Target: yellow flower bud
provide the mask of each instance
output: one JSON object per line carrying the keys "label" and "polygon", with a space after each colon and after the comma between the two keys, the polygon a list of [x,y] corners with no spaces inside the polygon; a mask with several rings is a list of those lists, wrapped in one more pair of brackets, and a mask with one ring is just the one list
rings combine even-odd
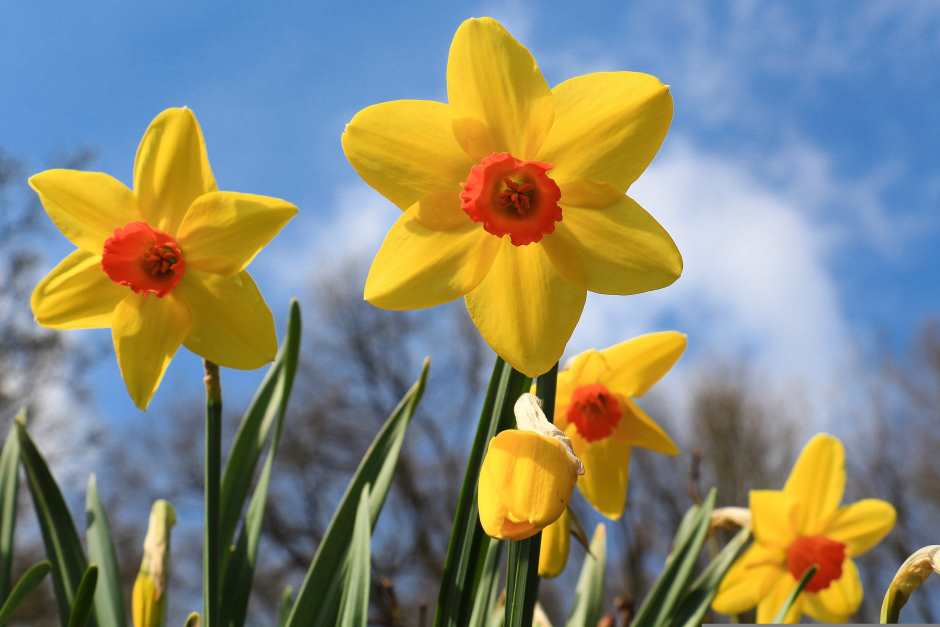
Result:
{"label": "yellow flower bud", "polygon": [[569,513],[566,508],[558,520],[544,529],[541,540],[538,571],[539,576],[546,577],[556,577],[563,571],[567,561],[570,544]]}
{"label": "yellow flower bud", "polygon": [[583,469],[567,438],[546,420],[537,398],[530,394],[523,394],[514,406],[519,429],[504,430],[491,440],[481,467],[478,490],[478,504],[481,523],[485,532],[492,537],[500,539],[522,540],[534,535],[559,518],[566,508],[578,475]]}
{"label": "yellow flower bud", "polygon": [[135,627],[162,627],[165,623],[166,599],[165,595],[169,564],[170,532],[176,521],[175,511],[172,505],[164,500],[158,500],[153,505],[150,516],[148,530],[145,538],[142,562],[132,593],[132,618]]}

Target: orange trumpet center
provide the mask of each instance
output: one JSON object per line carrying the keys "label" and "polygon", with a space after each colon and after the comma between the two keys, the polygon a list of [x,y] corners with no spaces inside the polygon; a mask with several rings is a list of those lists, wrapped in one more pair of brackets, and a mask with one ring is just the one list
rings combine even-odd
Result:
{"label": "orange trumpet center", "polygon": [[569,422],[575,424],[580,435],[588,442],[599,440],[608,437],[613,433],[622,417],[622,410],[618,400],[603,384],[591,384],[578,387],[573,393],[571,403],[567,411],[567,418]]}
{"label": "orange trumpet center", "polygon": [[846,547],[843,543],[821,536],[802,536],[795,539],[788,548],[787,555],[788,570],[796,580],[800,580],[809,567],[816,565],[817,570],[804,589],[808,592],[817,592],[828,588],[833,581],[838,580],[841,576]]}
{"label": "orange trumpet center", "polygon": [[490,154],[472,167],[460,195],[462,208],[472,220],[482,223],[485,230],[496,236],[509,235],[512,244],[519,246],[537,242],[545,235],[553,232],[557,221],[562,220],[562,212],[558,202],[562,194],[557,185],[546,173],[553,167],[550,163],[519,160],[507,152]]}
{"label": "orange trumpet center", "polygon": [[185,271],[185,262],[178,244],[172,236],[152,228],[144,222],[132,222],[115,230],[113,236],[105,241],[102,259],[102,268],[113,282],[129,287],[136,293],[146,293],[162,297],[171,292],[183,276]]}

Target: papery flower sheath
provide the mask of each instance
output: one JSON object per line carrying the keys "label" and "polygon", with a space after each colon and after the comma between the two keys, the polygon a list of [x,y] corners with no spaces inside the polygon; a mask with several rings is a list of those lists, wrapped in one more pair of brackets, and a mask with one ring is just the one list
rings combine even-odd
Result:
{"label": "papery flower sheath", "polygon": [[788,612],[784,622],[796,624],[804,613],[821,622],[844,623],[860,606],[863,596],[862,583],[853,559],[877,545],[893,528],[897,514],[891,504],[877,499],[866,499],[841,507],[846,478],[843,444],[836,438],[827,434],[818,434],[812,438],[803,450],[782,490],[754,490],[750,492],[750,509],[754,542],[732,567],[723,580],[713,604],[714,610],[726,614],[738,614],[756,606],[758,623],[771,622],[808,568],[816,564],[817,570]]}
{"label": "papery flower sheath", "polygon": [[682,272],[681,256],[669,235],[642,207],[624,193],[654,158],[673,118],[670,90],[653,76],[634,72],[593,73],[569,79],[550,89],[532,55],[493,18],[465,20],[454,36],[447,64],[447,103],[406,99],[374,105],[355,114],[342,137],[345,154],[362,179],[403,210],[373,261],[364,289],[365,300],[385,309],[411,309],[438,305],[463,296],[472,319],[487,343],[513,367],[533,377],[543,373],[558,361],[579,319],[588,291],[609,294],[632,294],[669,286]]}
{"label": "papery flower sheath", "polygon": [[245,267],[298,211],[292,204],[277,198],[217,190],[200,126],[189,108],[172,108],[157,115],[144,134],[135,157],[133,191],[106,173],[48,169],[28,179],[52,221],[78,249],[66,257],[34,289],[31,304],[36,321],[43,326],[62,329],[111,327],[117,361],[130,396],[138,407],[145,410],[180,344],[208,360],[230,368],[254,369],[273,359],[277,346],[272,314]]}

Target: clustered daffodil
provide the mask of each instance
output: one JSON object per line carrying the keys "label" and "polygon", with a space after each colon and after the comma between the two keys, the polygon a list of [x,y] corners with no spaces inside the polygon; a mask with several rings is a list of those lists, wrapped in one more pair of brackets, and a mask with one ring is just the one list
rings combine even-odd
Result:
{"label": "clustered daffodil", "polygon": [[116,355],[125,384],[136,406],[145,409],[181,343],[200,356],[225,367],[255,369],[274,358],[278,346],[271,312],[245,267],[297,212],[293,205],[277,198],[217,190],[201,130],[193,112],[183,107],[165,110],[153,120],[140,142],[135,160],[133,191],[106,173],[50,169],[28,179],[53,222],[78,249],[69,255],[39,283],[32,296],[32,310],[38,323],[55,329],[111,328]]}
{"label": "clustered daffodil", "polygon": [[463,296],[472,319],[489,345],[513,367],[533,377],[544,373],[559,360],[580,316],[588,291],[609,294],[634,294],[670,285],[682,272],[681,256],[667,232],[625,192],[650,163],[666,135],[673,113],[669,89],[653,76],[632,72],[604,72],[575,77],[550,89],[532,55],[494,19],[465,20],[454,35],[447,66],[447,103],[406,99],[374,105],[355,114],[342,137],[346,156],[365,181],[404,211],[376,254],[363,291],[367,301],[386,309],[411,309],[437,305]]}
{"label": "clustered daffodil", "polygon": [[[647,415],[634,399],[644,394],[671,369],[686,348],[686,335],[672,330],[642,335],[603,350],[589,350],[573,358],[567,368],[558,374],[556,402],[556,424],[570,438],[576,455],[582,460],[585,471],[577,483],[579,490],[600,513],[614,521],[622,516],[626,501],[631,448],[638,447],[676,456],[678,448],[664,430]],[[568,517],[564,516],[546,530],[541,549],[539,571],[542,576],[556,576],[564,569],[568,550]]]}
{"label": "clustered daffodil", "polygon": [[558,519],[565,512],[578,475],[583,472],[583,466],[573,451],[569,439],[548,421],[541,409],[539,400],[533,394],[523,394],[514,405],[517,428],[502,431],[490,441],[481,466],[478,487],[478,506],[481,525],[487,534],[498,539],[522,540],[534,535]]}
{"label": "clustered daffodil", "polygon": [[803,450],[782,490],[756,490],[750,492],[750,508],[754,543],[738,560],[722,581],[713,605],[716,611],[726,614],[738,614],[757,606],[757,622],[771,622],[808,568],[815,565],[818,569],[786,615],[786,623],[796,623],[804,613],[821,622],[844,623],[859,608],[863,597],[862,583],[852,558],[861,555],[879,543],[893,527],[897,515],[891,504],[877,499],[866,499],[840,507],[846,480],[843,444],[836,438],[827,434],[818,434],[812,438]]}

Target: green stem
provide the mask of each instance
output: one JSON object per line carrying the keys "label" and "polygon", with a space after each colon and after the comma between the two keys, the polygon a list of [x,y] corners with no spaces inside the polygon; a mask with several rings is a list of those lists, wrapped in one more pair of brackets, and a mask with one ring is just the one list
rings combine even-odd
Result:
{"label": "green stem", "polygon": [[221,422],[222,404],[219,366],[207,360],[204,363],[205,368],[206,408],[205,437],[205,505],[204,535],[203,579],[204,623],[206,627],[218,627],[220,607],[220,565],[222,553],[220,543],[220,478],[221,456]]}
{"label": "green stem", "polygon": [[[541,532],[525,540],[510,543],[508,557],[506,613],[505,620],[506,627],[527,627],[532,624],[535,606],[537,601],[539,584],[538,568],[541,538]],[[558,369],[558,363],[550,370],[536,379],[536,395],[542,400],[544,413],[549,421],[553,422],[554,416]]]}
{"label": "green stem", "polygon": [[787,613],[791,608],[800,594],[804,589],[811,579],[817,572],[817,566],[812,564],[805,572],[795,588],[787,598],[773,620],[774,623],[783,623]]}

